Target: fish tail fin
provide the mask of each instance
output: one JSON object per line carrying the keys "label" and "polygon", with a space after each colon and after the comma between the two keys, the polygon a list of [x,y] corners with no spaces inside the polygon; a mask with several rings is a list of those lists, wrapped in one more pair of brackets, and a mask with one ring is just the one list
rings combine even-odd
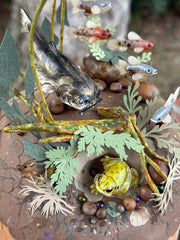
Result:
{"label": "fish tail fin", "polygon": [[179,94],[180,88],[179,86],[174,93],[175,94],[171,93],[166,102],[164,105],[164,107],[168,107],[171,103],[173,100],[173,104],[175,102]]}
{"label": "fish tail fin", "polygon": [[107,46],[109,49],[113,50],[119,48],[118,40],[116,39],[112,39],[108,41]]}
{"label": "fish tail fin", "polygon": [[21,18],[22,27],[21,28],[21,32],[25,33],[29,32],[31,25],[31,20],[27,14],[24,9],[21,8],[20,10]]}
{"label": "fish tail fin", "polygon": [[174,101],[176,101],[176,100],[178,96],[180,91],[180,87],[178,87],[174,93],[173,96]]}
{"label": "fish tail fin", "polygon": [[127,66],[128,66],[127,62],[126,62],[122,60],[120,58],[117,64],[117,65],[119,68],[120,73],[121,75],[125,75],[127,72]]}
{"label": "fish tail fin", "polygon": [[79,10],[80,0],[71,0],[71,2],[73,6],[72,12],[75,13],[77,13]]}

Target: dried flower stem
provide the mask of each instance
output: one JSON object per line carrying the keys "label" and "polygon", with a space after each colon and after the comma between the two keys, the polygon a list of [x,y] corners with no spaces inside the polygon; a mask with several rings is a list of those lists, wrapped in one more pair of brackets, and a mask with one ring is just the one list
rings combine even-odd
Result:
{"label": "dried flower stem", "polygon": [[152,200],[157,202],[159,203],[156,206],[161,213],[162,214],[164,214],[167,209],[169,203],[172,202],[172,193],[173,185],[174,181],[180,179],[180,159],[176,159],[175,157],[171,160],[173,161],[169,161],[169,172],[165,186],[163,193],[159,194],[155,194],[156,198]]}
{"label": "dried flower stem", "polygon": [[64,26],[65,12],[66,2],[67,1],[63,0],[61,2],[61,18],[60,33],[60,51],[63,52],[63,34]]}
{"label": "dried flower stem", "polygon": [[166,181],[167,180],[167,176],[155,162],[146,155],[147,156],[145,156],[147,161],[154,169],[163,179],[164,180]]}
{"label": "dried flower stem", "polygon": [[39,140],[39,143],[42,144],[50,143],[55,142],[68,142],[74,137],[76,136],[74,135],[66,134],[64,135],[54,136],[46,138],[43,138]]}
{"label": "dried flower stem", "polygon": [[56,4],[56,0],[53,0],[52,12],[51,17],[51,41],[54,41],[54,22],[55,12]]}
{"label": "dried flower stem", "polygon": [[136,131],[139,137],[139,139],[140,139],[142,143],[150,154],[154,157],[166,162],[168,162],[168,159],[165,158],[159,155],[150,149],[141,132],[135,122],[136,121],[132,121],[132,123],[134,127],[134,128]]}
{"label": "dried flower stem", "polygon": [[43,104],[46,111],[51,121],[54,122],[54,120],[50,112],[48,107],[43,93],[41,88],[41,84],[40,84],[36,70],[34,57],[33,54],[33,37],[37,23],[38,18],[43,7],[47,0],[41,0],[37,8],[34,16],[32,22],[30,30],[29,39],[29,51],[30,57],[32,68],[32,69],[37,86],[42,99]]}
{"label": "dried flower stem", "polygon": [[[32,112],[35,117],[38,117],[41,122],[50,122],[50,120],[46,117],[44,116],[42,107],[40,103],[34,98],[33,97],[33,102],[38,106],[38,110],[35,109],[33,105],[32,108]],[[30,101],[24,96],[15,88],[13,88],[14,95],[20,99],[29,109],[30,106]]]}

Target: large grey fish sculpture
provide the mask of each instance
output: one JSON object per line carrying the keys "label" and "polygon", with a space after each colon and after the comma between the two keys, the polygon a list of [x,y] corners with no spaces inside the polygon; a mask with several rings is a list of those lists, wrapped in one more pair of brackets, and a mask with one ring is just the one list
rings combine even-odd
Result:
{"label": "large grey fish sculpture", "polygon": [[[35,63],[38,76],[42,87],[42,91],[48,93],[55,92],[58,97],[59,97],[60,101],[76,109],[80,110],[80,114],[95,105],[101,100],[99,97],[99,92],[94,82],[90,76],[80,70],[79,66],[73,63],[70,59],[60,52],[57,49],[54,43],[48,41],[38,28],[36,28],[33,38],[33,43]],[[29,32],[31,25],[31,20],[25,11],[21,9],[22,28],[22,32]]]}

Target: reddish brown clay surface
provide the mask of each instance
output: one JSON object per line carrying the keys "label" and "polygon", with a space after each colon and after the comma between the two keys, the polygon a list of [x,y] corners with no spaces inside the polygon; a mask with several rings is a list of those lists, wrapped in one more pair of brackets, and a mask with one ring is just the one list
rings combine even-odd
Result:
{"label": "reddish brown clay surface", "polygon": [[[96,225],[90,224],[89,217],[82,214],[78,200],[79,192],[75,189],[74,185],[68,187],[66,194],[67,196],[67,201],[72,205],[77,207],[73,215],[66,216],[59,214],[56,216],[46,218],[40,214],[39,209],[32,217],[28,209],[28,204],[32,199],[32,195],[25,196],[18,194],[21,189],[22,184],[27,184],[25,179],[21,179],[21,174],[16,169],[16,164],[21,164],[31,158],[23,152],[22,137],[17,135],[18,134],[0,132],[0,221],[7,226],[13,237],[17,240],[44,240],[50,238],[56,240],[99,239],[116,240],[121,239],[132,240],[152,240],[156,239],[161,240],[168,240],[168,238],[174,235],[177,230],[180,223],[180,184],[176,183],[174,184],[173,203],[169,205],[167,213],[163,216],[157,214],[157,210],[153,208],[151,203],[147,203],[146,205],[151,216],[150,220],[144,225],[140,227],[133,227],[129,220],[129,213],[126,213],[125,217],[121,218],[120,217],[114,218],[108,216],[102,220],[98,220]],[[85,112],[81,117],[77,111],[67,110],[62,114],[56,116],[59,120],[64,119],[72,120],[77,119],[87,119],[98,118],[95,108]],[[102,93],[103,101],[97,105],[106,107],[117,106],[122,103],[122,99],[123,93],[114,94],[107,91]],[[0,118],[0,130],[9,124],[1,111]],[[26,133],[23,137],[35,142],[36,140],[30,133]],[[29,110],[21,104],[21,107],[26,114]],[[54,96],[50,95],[48,98],[48,103]],[[42,137],[46,135],[46,133],[42,133]],[[159,152],[163,155],[163,150]],[[3,239],[1,234],[0,239]]]}

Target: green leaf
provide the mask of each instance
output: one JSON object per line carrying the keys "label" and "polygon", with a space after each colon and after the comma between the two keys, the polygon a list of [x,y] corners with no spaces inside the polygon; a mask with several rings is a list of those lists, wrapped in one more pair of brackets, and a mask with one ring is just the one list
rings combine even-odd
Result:
{"label": "green leaf", "polygon": [[137,106],[141,100],[142,98],[140,95],[136,100],[136,98],[138,94],[138,92],[136,92],[137,88],[139,87],[139,83],[136,83],[133,88],[133,90],[131,86],[128,87],[128,96],[126,95],[123,96],[123,101],[126,108],[129,113],[136,113],[136,112],[141,110],[142,108],[142,106]]}
{"label": "green leaf", "polygon": [[91,21],[95,23],[97,25],[95,26],[101,27],[101,23],[100,22],[101,20],[99,16],[97,15],[95,15],[91,14],[91,15],[87,17],[87,21]]}
{"label": "green leaf", "polygon": [[77,142],[78,138],[74,138],[70,140],[70,145],[66,148],[61,146],[60,148],[55,149],[48,151],[46,151],[46,157],[50,160],[45,162],[45,167],[47,168],[55,166],[55,171],[51,176],[51,185],[55,184],[55,191],[61,196],[66,191],[66,187],[73,182],[74,175],[76,172],[80,172],[80,166],[77,158],[73,157],[74,155],[77,151]]}
{"label": "green leaf", "polygon": [[[51,24],[49,20],[45,17],[42,24],[41,29],[41,31],[45,37],[46,37],[48,41],[51,41]],[[54,43],[57,45],[59,41],[58,37],[54,34]]]}
{"label": "green leaf", "polygon": [[145,53],[147,52],[143,52],[141,58],[139,55],[137,58],[138,61],[142,63],[146,63],[150,61],[151,61],[151,57],[152,53],[151,52]]}
{"label": "green leaf", "polygon": [[28,99],[30,96],[30,113],[31,121],[33,122],[32,104],[33,102],[33,96],[35,84],[35,81],[31,65],[29,62],[27,69],[25,79],[25,90],[26,98]]}
{"label": "green leaf", "polygon": [[23,140],[24,152],[31,157],[37,161],[41,161],[46,159],[46,154],[45,154],[47,150],[43,147],[39,145],[33,143],[27,139],[25,138],[23,138]]}
{"label": "green leaf", "polygon": [[163,104],[163,100],[160,99],[156,97],[154,99],[150,100],[146,100],[146,107],[140,110],[137,117],[137,124],[140,130],[144,127],[146,123],[150,120],[152,116]]}
{"label": "green leaf", "polygon": [[108,131],[104,133],[101,133],[99,129],[95,129],[91,126],[87,125],[86,127],[84,126],[80,127],[74,134],[76,135],[80,135],[81,137],[79,138],[78,145],[78,151],[84,151],[87,147],[87,155],[88,157],[94,153],[96,152],[97,156],[101,154],[102,153],[104,149],[102,148],[105,146],[114,148],[114,150],[118,153],[120,158],[123,160],[123,159],[127,160],[127,155],[125,151],[125,146],[129,149],[135,150],[135,151],[139,153],[142,150],[143,146],[137,141],[134,138],[133,139],[129,133],[114,134],[113,131]]}
{"label": "green leaf", "polygon": [[[58,9],[57,10],[56,15],[56,19],[59,24],[61,24],[61,7],[62,3],[60,3],[60,5]],[[67,1],[65,4],[65,14],[64,25],[69,26],[70,26],[68,19],[67,10]]]}
{"label": "green leaf", "polygon": [[8,30],[7,29],[1,45],[0,48],[0,89],[2,88],[3,90],[4,91],[3,93],[1,89],[0,92],[2,95],[0,96],[8,97],[9,95],[9,91],[12,87],[12,81],[18,77],[19,75],[20,68],[20,64],[16,46],[15,42]]}
{"label": "green leaf", "polygon": [[89,47],[90,51],[92,54],[98,61],[104,58],[105,57],[105,53],[104,52],[101,48],[102,41],[97,41],[91,44],[89,44]]}
{"label": "green leaf", "polygon": [[113,24],[115,25],[110,25],[106,28],[109,30],[112,36],[116,31],[117,24]]}

